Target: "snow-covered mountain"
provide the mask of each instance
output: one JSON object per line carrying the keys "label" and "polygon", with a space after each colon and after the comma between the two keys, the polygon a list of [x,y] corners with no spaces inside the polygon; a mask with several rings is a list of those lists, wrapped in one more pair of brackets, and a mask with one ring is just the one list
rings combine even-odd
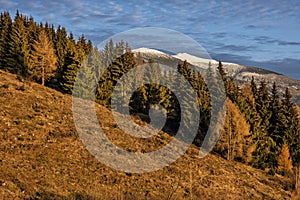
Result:
{"label": "snow-covered mountain", "polygon": [[[245,66],[239,64],[224,62],[222,62],[224,69],[228,75],[232,76],[238,84],[249,83],[253,76],[257,82],[259,82],[264,79],[271,89],[273,82],[276,82],[279,92],[283,93],[286,87],[289,88],[294,98],[295,103],[297,103],[300,107],[300,80],[296,80],[275,72],[267,70],[261,68]],[[178,63],[186,60],[186,61],[192,65],[203,69],[207,69],[210,63],[211,67],[213,68],[217,67],[219,62],[215,60],[202,58],[186,53],[179,53],[175,55],[169,55],[161,51],[153,49],[145,48],[140,48],[132,51],[136,54],[134,55],[140,54],[145,61],[151,59],[160,64],[165,65],[172,67],[177,67]]]}

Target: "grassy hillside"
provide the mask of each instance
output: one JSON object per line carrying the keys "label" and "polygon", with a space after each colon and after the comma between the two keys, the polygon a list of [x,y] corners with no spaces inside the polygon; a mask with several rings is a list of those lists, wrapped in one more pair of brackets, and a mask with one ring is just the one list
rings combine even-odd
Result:
{"label": "grassy hillside", "polygon": [[[236,162],[229,162],[215,155],[209,155],[203,159],[198,158],[198,150],[192,146],[187,153],[171,165],[155,172],[140,174],[134,174],[117,171],[109,168],[90,155],[76,134],[76,130],[73,122],[71,106],[71,96],[62,94],[56,91],[37,84],[18,80],[15,75],[0,71],[0,195],[0,199],[125,199],[263,199],[287,199],[291,197],[291,192],[287,190],[289,184],[287,180],[277,175],[273,176],[268,175],[264,172]],[[125,149],[135,148],[136,139],[125,137],[115,124],[108,110],[101,106],[97,106],[97,113],[102,127],[110,138]],[[164,137],[156,138],[155,142],[159,145],[166,144],[169,139],[168,135],[161,133]],[[148,149],[155,148],[155,145],[148,145]]]}

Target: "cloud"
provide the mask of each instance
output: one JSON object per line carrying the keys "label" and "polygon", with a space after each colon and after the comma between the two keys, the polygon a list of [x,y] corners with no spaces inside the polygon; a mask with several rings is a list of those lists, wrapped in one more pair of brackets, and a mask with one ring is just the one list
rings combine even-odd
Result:
{"label": "cloud", "polygon": [[294,42],[282,41],[278,41],[278,45],[287,46],[285,45],[294,46],[300,46],[300,42]]}
{"label": "cloud", "polygon": [[291,41],[287,41],[276,39],[266,36],[257,36],[259,37],[255,37],[254,40],[255,41],[260,44],[276,44],[282,46],[299,46],[300,44],[300,42]]}
{"label": "cloud", "polygon": [[214,33],[211,33],[210,35],[215,38],[217,39],[221,39],[226,37],[227,35],[227,33],[225,32],[218,32]]}
{"label": "cloud", "polygon": [[255,50],[256,48],[255,46],[251,46],[237,45],[224,45],[222,46],[221,46],[217,48],[216,48],[213,50],[219,51],[240,52],[246,52]]}
{"label": "cloud", "polygon": [[3,9],[11,9],[15,8],[18,4],[18,3],[13,1],[7,0],[0,0],[0,4]]}
{"label": "cloud", "polygon": [[245,56],[233,54],[227,53],[211,53],[211,55],[213,59],[222,61],[227,62],[231,62],[239,64],[244,64],[246,60],[247,61],[251,60],[253,58],[250,56]]}
{"label": "cloud", "polygon": [[270,38],[272,37],[266,36],[258,36],[253,39],[253,40],[257,42],[257,43],[264,44],[269,44],[276,43],[277,41],[277,40]]}

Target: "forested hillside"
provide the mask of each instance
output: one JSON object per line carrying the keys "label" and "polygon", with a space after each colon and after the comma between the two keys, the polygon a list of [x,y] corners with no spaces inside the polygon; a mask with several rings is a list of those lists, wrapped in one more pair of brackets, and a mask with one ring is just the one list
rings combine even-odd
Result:
{"label": "forested hillside", "polygon": [[[83,35],[77,40],[62,27],[55,27],[46,23],[37,24],[32,17],[29,18],[17,12],[13,20],[8,12],[3,12],[1,16],[0,27],[0,69],[16,74],[20,81],[33,81],[48,86],[65,93],[93,100],[109,109],[113,90],[119,80],[125,73],[141,64],[147,64],[151,66],[160,66],[152,60],[145,60],[131,52],[129,45],[122,41],[110,41],[102,51],[93,47],[91,41],[87,41]],[[221,62],[219,62],[218,71],[222,78],[225,88],[227,106],[226,117],[223,131],[213,151],[228,160],[241,162],[266,171],[272,175],[279,174],[286,176],[294,183],[289,188],[295,188],[299,177],[300,159],[300,132],[299,109],[291,100],[291,95],[288,89],[282,94],[278,93],[275,81],[272,88],[268,88],[264,80],[257,84],[254,79],[249,83],[238,87],[232,78],[225,73]],[[130,100],[130,111],[132,115],[139,115],[143,121],[149,122],[149,109],[151,105],[159,104],[167,110],[167,121],[162,130],[172,136],[177,131],[180,121],[180,108],[192,106],[193,102],[187,105],[179,105],[173,92],[160,84],[148,84],[138,89],[132,96]],[[180,73],[191,85],[197,96],[197,102],[200,107],[200,121],[197,135],[194,141],[194,145],[201,146],[211,119],[211,100],[212,96],[204,80],[203,75],[187,62],[181,62],[171,68]],[[80,69],[85,81],[77,83],[81,86],[81,90],[73,92],[74,83]],[[156,76],[174,77],[172,70],[162,73],[157,70]],[[180,82],[180,77],[172,79],[178,86],[178,90],[185,90]],[[188,127],[193,118],[191,113],[189,120],[184,121],[183,126]],[[130,81],[140,81],[141,73]],[[6,84],[1,84],[3,88],[10,87]]]}
{"label": "forested hillside", "polygon": [[[174,163],[164,168],[154,172],[138,174],[119,171],[113,169],[100,162],[88,152],[77,134],[72,114],[72,95],[63,94],[50,88],[34,83],[21,81],[13,74],[0,70],[0,191],[0,199],[91,199],[95,200],[126,199],[289,199],[292,195],[290,180],[280,175],[269,175],[263,171],[251,167],[244,164],[232,161],[227,161],[216,155],[210,154],[201,160],[198,156],[198,150],[193,144],[187,152]],[[101,122],[101,127],[112,142],[128,151],[141,150],[140,146],[145,147],[150,151],[165,145],[172,139],[168,134],[160,132],[159,136],[146,143],[135,138],[126,136],[117,126],[109,110],[100,105],[96,105],[96,112]]]}
{"label": "forested hillside", "polygon": [[47,23],[36,23],[32,17],[25,16],[17,12],[13,20],[8,12],[1,13],[0,28],[0,69],[4,69],[12,73],[18,74],[20,78],[24,78],[36,81],[42,84],[51,85],[52,87],[59,88],[66,92],[69,92],[68,84],[71,79],[70,71],[76,71],[85,57],[93,49],[91,41],[87,41],[83,34],[77,41],[74,37],[72,33],[68,34],[65,28],[60,26],[56,28],[54,26]]}

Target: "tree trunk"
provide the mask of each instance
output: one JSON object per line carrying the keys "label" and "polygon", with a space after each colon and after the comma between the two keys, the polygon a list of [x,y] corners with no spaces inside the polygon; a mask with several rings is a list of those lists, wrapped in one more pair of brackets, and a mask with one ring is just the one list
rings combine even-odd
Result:
{"label": "tree trunk", "polygon": [[42,66],[42,84],[44,87],[45,80],[44,76],[45,72],[44,66]]}
{"label": "tree trunk", "polygon": [[297,193],[298,191],[298,187],[300,187],[299,185],[300,177],[300,165],[297,165],[295,168],[295,189]]}
{"label": "tree trunk", "polygon": [[229,121],[228,134],[229,132],[228,137],[228,151],[227,160],[228,160],[232,161],[233,159],[233,151],[232,147],[233,148],[232,144],[233,140],[233,128],[232,130],[233,124],[232,119],[231,117],[233,116],[229,116]]}

